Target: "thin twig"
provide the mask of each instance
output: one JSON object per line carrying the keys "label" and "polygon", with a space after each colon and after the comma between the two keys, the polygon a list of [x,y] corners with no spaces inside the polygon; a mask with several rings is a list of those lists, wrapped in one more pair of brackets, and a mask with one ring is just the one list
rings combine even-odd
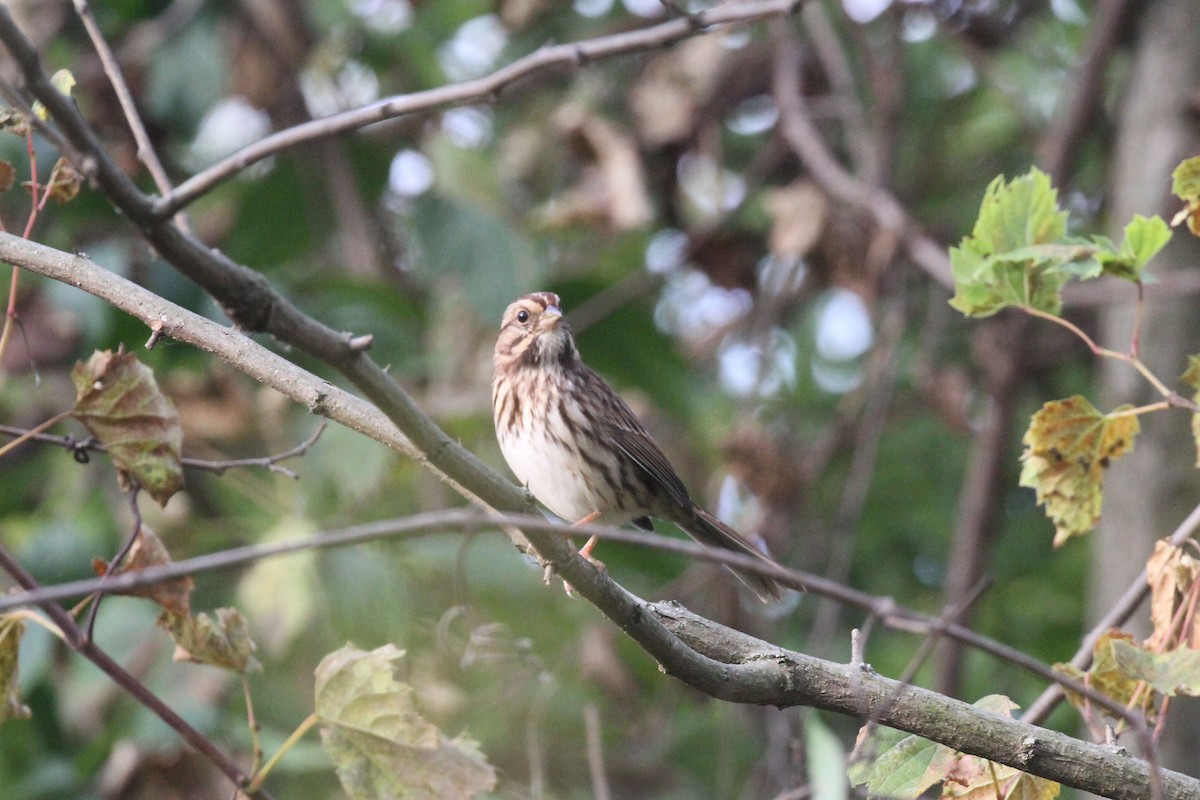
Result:
{"label": "thin twig", "polygon": [[[297,480],[299,476],[294,471],[278,465],[279,461],[303,456],[316,443],[327,427],[329,420],[322,418],[314,432],[301,443],[285,451],[272,455],[240,459],[208,460],[186,457],[180,459],[183,466],[212,472],[219,475],[232,468],[263,468]],[[91,437],[77,439],[69,434],[62,436],[0,424],[0,434],[20,437],[0,449],[0,457],[9,448],[24,440],[30,440],[62,447],[71,452],[77,460],[91,452],[108,453],[108,447]],[[64,412],[53,419],[51,423],[59,421],[72,412]],[[44,423],[37,428],[49,427],[48,423]]]}
{"label": "thin twig", "polygon": [[[129,673],[85,635],[69,614],[51,600],[37,604],[60,629],[68,646],[93,663],[129,695],[145,706],[178,734],[189,745],[205,756],[238,787],[245,787],[249,779],[235,762],[180,716],[134,676]],[[38,583],[4,548],[0,546],[0,567],[28,592],[40,590]],[[268,800],[271,795],[260,789],[250,795]]]}
{"label": "thin twig", "polygon": [[100,583],[101,579],[71,581],[22,594],[0,596],[0,611],[91,594],[101,587],[111,594],[188,575],[239,566],[266,558],[308,550],[354,545],[385,539],[422,536],[446,532],[476,532],[513,526],[529,533],[544,531],[566,540],[571,536],[595,536],[601,540],[635,545],[769,576],[786,586],[833,598],[864,610],[890,628],[927,636],[936,631],[1020,667],[1052,683],[1060,683],[1088,697],[1117,717],[1125,714],[1119,704],[1062,675],[1024,653],[957,624],[947,625],[937,618],[898,606],[891,598],[871,595],[814,575],[766,563],[754,557],[652,533],[594,524],[570,525],[539,516],[486,514],[463,510],[450,510],[370,523],[325,532],[308,538],[244,546],[181,561],[118,574]]}
{"label": "thin twig", "polygon": [[[114,53],[103,36],[91,10],[88,0],[74,0],[74,6],[77,14],[83,22],[121,107],[128,125],[137,145],[137,155],[146,167],[160,193],[167,196],[171,190],[170,181],[155,151],[152,143],[138,113],[137,108]],[[189,230],[186,214],[181,213],[175,215],[175,222],[183,230]]]}
{"label": "thin twig", "polygon": [[777,28],[775,37],[777,53],[774,64],[774,94],[780,113],[780,129],[785,139],[819,185],[832,196],[870,215],[881,229],[892,232],[903,240],[909,257],[931,277],[943,286],[953,287],[953,280],[946,247],[925,234],[894,197],[881,187],[866,184],[854,177],[836,158],[824,142],[807,112],[799,81],[802,69],[799,46],[789,34]]}
{"label": "thin twig", "polygon": [[91,605],[84,628],[86,641],[93,641],[94,626],[99,607],[105,593],[105,584],[119,568],[121,564],[129,554],[140,536],[142,528],[142,519],[138,501],[141,487],[134,482],[129,492],[129,501],[132,517],[131,532],[118,552],[109,562],[104,572],[99,579],[99,585],[92,597]]}

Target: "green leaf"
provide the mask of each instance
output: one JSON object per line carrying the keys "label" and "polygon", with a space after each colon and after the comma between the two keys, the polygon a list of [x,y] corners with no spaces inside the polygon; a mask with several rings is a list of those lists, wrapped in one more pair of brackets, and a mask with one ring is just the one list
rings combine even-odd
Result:
{"label": "green leaf", "polygon": [[405,652],[389,644],[369,652],[348,646],[327,655],[316,668],[316,712],[323,725],[321,733],[324,746],[334,762],[343,787],[352,800],[374,800],[381,797],[421,800],[466,799],[495,787],[496,773],[474,741],[462,735],[451,740],[416,711],[412,687],[396,679],[395,672]]}
{"label": "green leaf", "polygon": [[1155,653],[1124,640],[1117,640],[1112,643],[1113,654],[1116,664],[1131,678],[1147,682],[1151,687],[1163,695],[1172,696],[1179,694],[1195,696],[1200,694],[1200,650],[1184,647],[1161,653]]}
{"label": "green leaf", "polygon": [[94,352],[86,363],[78,361],[72,372],[72,379],[77,391],[76,403],[72,413],[107,449],[119,471],[147,490],[156,501],[163,505],[183,484],[181,461],[182,429],[177,410],[159,389],[152,371],[131,354],[107,351]]}
{"label": "green leaf", "polygon": [[1047,174],[1033,167],[1029,173],[1006,183],[1002,176],[994,179],[987,189],[972,236],[973,246],[980,253],[1001,253],[1031,245],[1054,242],[1065,236],[1068,214],[1057,207],[1057,195]]}
{"label": "green leaf", "polygon": [[845,800],[849,794],[849,788],[846,776],[846,752],[840,739],[834,734],[817,713],[809,713],[804,716],[804,738],[809,782],[814,800]]}
{"label": "green leaf", "polygon": [[24,631],[24,624],[20,618],[12,614],[2,614],[0,618],[0,724],[9,718],[28,719],[31,711],[21,702],[18,679],[18,659],[20,642]]}
{"label": "green leaf", "polygon": [[1054,267],[1066,259],[1071,262],[1078,257],[1073,248],[1064,253],[1057,250],[1029,249],[1041,245],[1060,245],[1066,230],[1067,213],[1058,209],[1056,193],[1045,173],[1034,168],[1026,175],[1007,182],[1000,176],[988,186],[972,235],[950,253],[956,293],[950,304],[969,316],[988,316],[1010,305],[1025,306],[1056,314],[1061,310],[1060,291],[1070,275]]}
{"label": "green leaf", "polygon": [[948,763],[953,757],[953,751],[944,746],[914,735],[905,735],[889,729],[876,727],[874,733],[868,733],[869,725],[860,730],[858,741],[851,757],[850,782],[856,786],[867,785],[869,797],[886,797],[898,800],[912,800],[943,779]]}
{"label": "green leaf", "polygon": [[1151,259],[1169,242],[1172,236],[1170,228],[1165,221],[1156,215],[1148,218],[1136,213],[1133,220],[1126,225],[1119,258],[1105,265],[1105,273],[1117,277],[1133,280],[1139,280],[1144,266]]}
{"label": "green leaf", "polygon": [[950,255],[956,293],[950,304],[968,316],[986,316],[1012,305],[1058,315],[1061,310],[1061,289],[1069,278],[1085,280],[1107,275],[1137,281],[1146,263],[1171,239],[1169,227],[1161,218],[1136,216],[1126,227],[1124,242],[1119,250],[1108,237],[1066,237],[1067,212],[1058,209],[1056,195],[1048,176],[1034,168],[1030,173],[1007,183],[999,177],[988,187],[971,237],[964,239],[960,247],[951,249]]}
{"label": "green leaf", "polygon": [[1033,417],[1023,440],[1026,446],[1019,485],[1035,488],[1038,503],[1045,506],[1046,514],[1056,525],[1054,545],[1059,546],[1072,537],[1090,532],[1099,518],[1102,505],[1102,485],[1105,472],[1112,460],[1131,450],[1140,426],[1137,417],[1119,413],[1129,407],[1123,406],[1108,415],[1102,414],[1084,397],[1077,395],[1064,400],[1048,402]]}
{"label": "green leaf", "polygon": [[1186,202],[1200,202],[1200,156],[1195,156],[1181,162],[1172,173],[1172,192]]}
{"label": "green leaf", "polygon": [[215,613],[215,620],[203,612],[195,615],[178,614],[166,609],[160,616],[157,623],[170,632],[176,643],[175,660],[206,664],[243,674],[261,670],[261,664],[253,657],[256,647],[247,630],[246,619],[234,608],[218,608]]}

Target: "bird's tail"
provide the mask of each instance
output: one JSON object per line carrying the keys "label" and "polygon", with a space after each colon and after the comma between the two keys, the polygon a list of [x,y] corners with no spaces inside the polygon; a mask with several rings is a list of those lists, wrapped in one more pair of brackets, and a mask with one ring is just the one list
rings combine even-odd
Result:
{"label": "bird's tail", "polygon": [[[694,506],[694,516],[681,526],[686,532],[699,542],[706,545],[753,556],[769,564],[776,564],[771,558],[738,533],[698,506]],[[730,568],[732,572],[764,602],[779,601],[783,588],[773,579],[751,572]]]}

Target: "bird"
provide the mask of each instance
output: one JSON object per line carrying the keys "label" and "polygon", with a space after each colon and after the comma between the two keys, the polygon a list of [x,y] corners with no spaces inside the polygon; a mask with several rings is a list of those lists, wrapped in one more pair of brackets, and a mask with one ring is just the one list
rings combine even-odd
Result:
{"label": "bird", "polygon": [[[618,525],[630,524],[652,532],[652,517],[672,522],[703,545],[756,557],[766,564],[776,564],[767,554],[694,502],[672,464],[627,404],[605,380],[583,363],[557,294],[543,291],[520,296],[505,310],[495,347],[492,395],[494,424],[500,449],[511,470],[532,495],[557,516],[576,526],[593,522]],[[783,593],[777,581],[748,570],[731,570],[764,602],[778,601]],[[589,559],[596,542],[594,535],[579,552]]]}

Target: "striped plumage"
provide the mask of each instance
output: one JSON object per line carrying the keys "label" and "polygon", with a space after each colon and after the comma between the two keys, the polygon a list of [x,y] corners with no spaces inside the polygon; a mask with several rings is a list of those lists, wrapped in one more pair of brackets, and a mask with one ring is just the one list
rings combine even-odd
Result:
{"label": "striped plumage", "polygon": [[[600,376],[583,364],[555,293],[543,292],[523,296],[506,309],[494,353],[493,400],[494,421],[501,450],[513,472],[541,503],[570,523],[590,518],[610,524],[632,523],[652,531],[651,516],[672,521],[702,544],[754,555],[771,564],[770,559],[728,526],[724,525],[693,502],[671,464],[623,400]],[[748,573],[734,572],[764,601],[779,599],[780,589],[774,581]]]}

